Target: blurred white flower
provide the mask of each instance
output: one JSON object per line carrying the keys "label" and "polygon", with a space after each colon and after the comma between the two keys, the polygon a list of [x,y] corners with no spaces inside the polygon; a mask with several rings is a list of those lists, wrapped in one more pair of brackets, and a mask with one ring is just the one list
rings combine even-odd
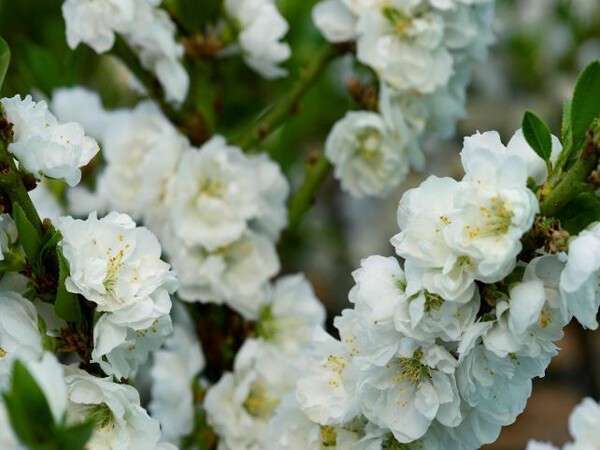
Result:
{"label": "blurred white flower", "polygon": [[85,135],[83,127],[76,122],[59,123],[54,115],[48,110],[46,102],[34,102],[29,94],[23,99],[18,95],[9,99],[5,98],[0,101],[4,108],[8,120],[13,124],[14,138],[8,149],[25,169],[33,174],[36,178],[41,179],[42,175],[52,178],[63,179],[71,186],[78,184],[81,178],[80,168],[88,164],[100,149],[94,138]]}

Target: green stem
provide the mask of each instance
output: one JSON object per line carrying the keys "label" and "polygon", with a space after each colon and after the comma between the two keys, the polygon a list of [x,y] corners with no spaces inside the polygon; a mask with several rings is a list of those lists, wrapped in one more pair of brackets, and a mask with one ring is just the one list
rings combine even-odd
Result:
{"label": "green stem", "polygon": [[331,165],[324,155],[320,154],[317,158],[314,158],[306,164],[304,181],[300,187],[295,191],[290,200],[289,205],[289,224],[288,228],[292,230],[298,226],[302,219],[305,213],[309,210],[313,203],[317,191],[329,173]]}
{"label": "green stem", "polygon": [[296,109],[301,99],[317,79],[320,74],[327,65],[338,53],[335,48],[328,44],[320,50],[312,61],[302,69],[301,69],[295,82],[285,96],[262,116],[246,133],[232,140],[232,144],[248,151],[252,150],[274,131],[279,128]]}
{"label": "green stem", "polygon": [[591,172],[598,166],[599,156],[597,152],[588,152],[584,150],[583,155],[564,173],[562,178],[540,204],[541,215],[548,217],[553,217],[572,199],[578,194],[582,192],[582,186],[586,181]]}
{"label": "green stem", "polygon": [[21,207],[29,220],[34,227],[40,238],[43,238],[43,229],[41,220],[36,210],[24,184],[21,175],[16,167],[13,156],[8,151],[8,144],[6,140],[0,138],[0,188],[11,204],[18,203]]}

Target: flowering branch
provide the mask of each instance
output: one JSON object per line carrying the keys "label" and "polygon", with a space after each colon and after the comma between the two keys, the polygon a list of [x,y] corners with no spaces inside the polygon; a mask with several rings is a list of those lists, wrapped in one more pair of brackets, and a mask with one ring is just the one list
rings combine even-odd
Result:
{"label": "flowering branch", "polygon": [[257,123],[252,126],[250,130],[232,140],[233,144],[246,150],[251,151],[270,134],[285,122],[289,115],[295,111],[299,102],[309,89],[329,62],[338,54],[337,50],[331,45],[326,45],[318,52],[313,61],[300,70],[297,79],[285,97],[262,116]]}

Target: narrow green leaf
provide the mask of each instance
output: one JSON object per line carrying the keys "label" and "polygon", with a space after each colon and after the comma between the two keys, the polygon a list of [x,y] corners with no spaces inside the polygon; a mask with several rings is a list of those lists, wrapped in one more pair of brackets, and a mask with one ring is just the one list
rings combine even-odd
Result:
{"label": "narrow green leaf", "polygon": [[571,107],[571,123],[573,148],[577,151],[585,143],[586,132],[592,122],[600,113],[600,61],[595,61],[587,65],[580,75],[576,84]]}
{"label": "narrow green leaf", "polygon": [[24,250],[26,256],[32,264],[37,261],[42,244],[39,236],[34,225],[30,222],[21,206],[17,203],[13,203],[13,216],[19,235],[19,240]]}
{"label": "narrow green leaf", "polygon": [[43,392],[27,369],[19,360],[13,366],[11,389],[3,395],[12,427],[19,440],[30,448],[37,450],[52,448],[50,445],[55,427],[54,420],[48,403]]}
{"label": "narrow green leaf", "polygon": [[79,300],[76,294],[70,292],[66,289],[65,282],[70,273],[68,263],[64,257],[60,248],[57,246],[57,254],[59,266],[59,277],[57,289],[57,293],[55,303],[55,313],[61,318],[69,322],[77,322],[81,321],[81,309]]}
{"label": "narrow green leaf", "polygon": [[522,122],[522,127],[525,139],[532,148],[544,161],[549,162],[552,151],[552,140],[550,132],[546,124],[541,119],[531,112],[527,111],[524,115]]}
{"label": "narrow green leaf", "polygon": [[11,55],[10,50],[7,43],[0,36],[0,88],[2,87],[6,73],[7,73]]}
{"label": "narrow green leaf", "polygon": [[44,236],[43,244],[40,251],[40,260],[46,257],[47,253],[53,249],[55,249],[57,245],[60,241],[62,239],[62,235],[60,231],[56,230],[52,227]]}
{"label": "narrow green leaf", "polygon": [[593,192],[588,191],[581,193],[574,198],[557,213],[557,217],[561,222],[562,227],[572,235],[576,235],[581,231],[594,222],[600,221],[600,198]]}

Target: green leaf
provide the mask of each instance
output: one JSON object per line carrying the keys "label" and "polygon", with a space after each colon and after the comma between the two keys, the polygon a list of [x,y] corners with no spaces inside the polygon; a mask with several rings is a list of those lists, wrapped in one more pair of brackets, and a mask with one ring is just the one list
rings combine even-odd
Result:
{"label": "green leaf", "polygon": [[26,256],[32,264],[37,261],[42,244],[39,236],[34,225],[30,222],[21,206],[17,203],[13,203],[13,217],[18,231],[19,239],[24,250]]}
{"label": "green leaf", "polygon": [[51,251],[56,248],[57,244],[62,240],[62,234],[57,230],[52,227],[47,231],[45,235],[44,234],[43,244],[40,251],[40,261],[46,257],[47,253]]}
{"label": "green leaf", "polygon": [[7,43],[0,36],[0,88],[2,87],[6,73],[7,73],[11,55],[10,50]]}
{"label": "green leaf", "polygon": [[11,389],[4,394],[5,403],[13,430],[22,443],[35,450],[54,448],[51,443],[55,428],[54,420],[48,403],[43,392],[27,369],[19,360],[13,366]]}
{"label": "green leaf", "polygon": [[94,429],[94,422],[85,422],[69,427],[62,427],[57,430],[57,439],[60,443],[60,448],[63,450],[83,450],[91,435]]}
{"label": "green leaf", "polygon": [[557,213],[557,217],[561,222],[562,227],[572,235],[576,235],[581,231],[594,222],[600,221],[600,198],[593,192],[588,191],[579,194],[568,203]]}
{"label": "green leaf", "polygon": [[77,295],[68,291],[65,285],[65,281],[70,273],[68,263],[64,257],[61,249],[57,246],[57,253],[59,268],[59,277],[57,289],[57,293],[55,303],[55,311],[58,316],[68,322],[80,322],[82,317],[80,304]]}
{"label": "green leaf", "polygon": [[600,61],[594,61],[587,66],[580,75],[576,84],[571,107],[571,118],[572,140],[574,151],[578,151],[585,141],[586,137],[586,133],[592,122],[600,113]]}
{"label": "green leaf", "polygon": [[544,161],[549,162],[552,151],[552,139],[548,127],[541,119],[531,112],[527,111],[524,115],[522,122],[522,127],[525,139],[532,148]]}

